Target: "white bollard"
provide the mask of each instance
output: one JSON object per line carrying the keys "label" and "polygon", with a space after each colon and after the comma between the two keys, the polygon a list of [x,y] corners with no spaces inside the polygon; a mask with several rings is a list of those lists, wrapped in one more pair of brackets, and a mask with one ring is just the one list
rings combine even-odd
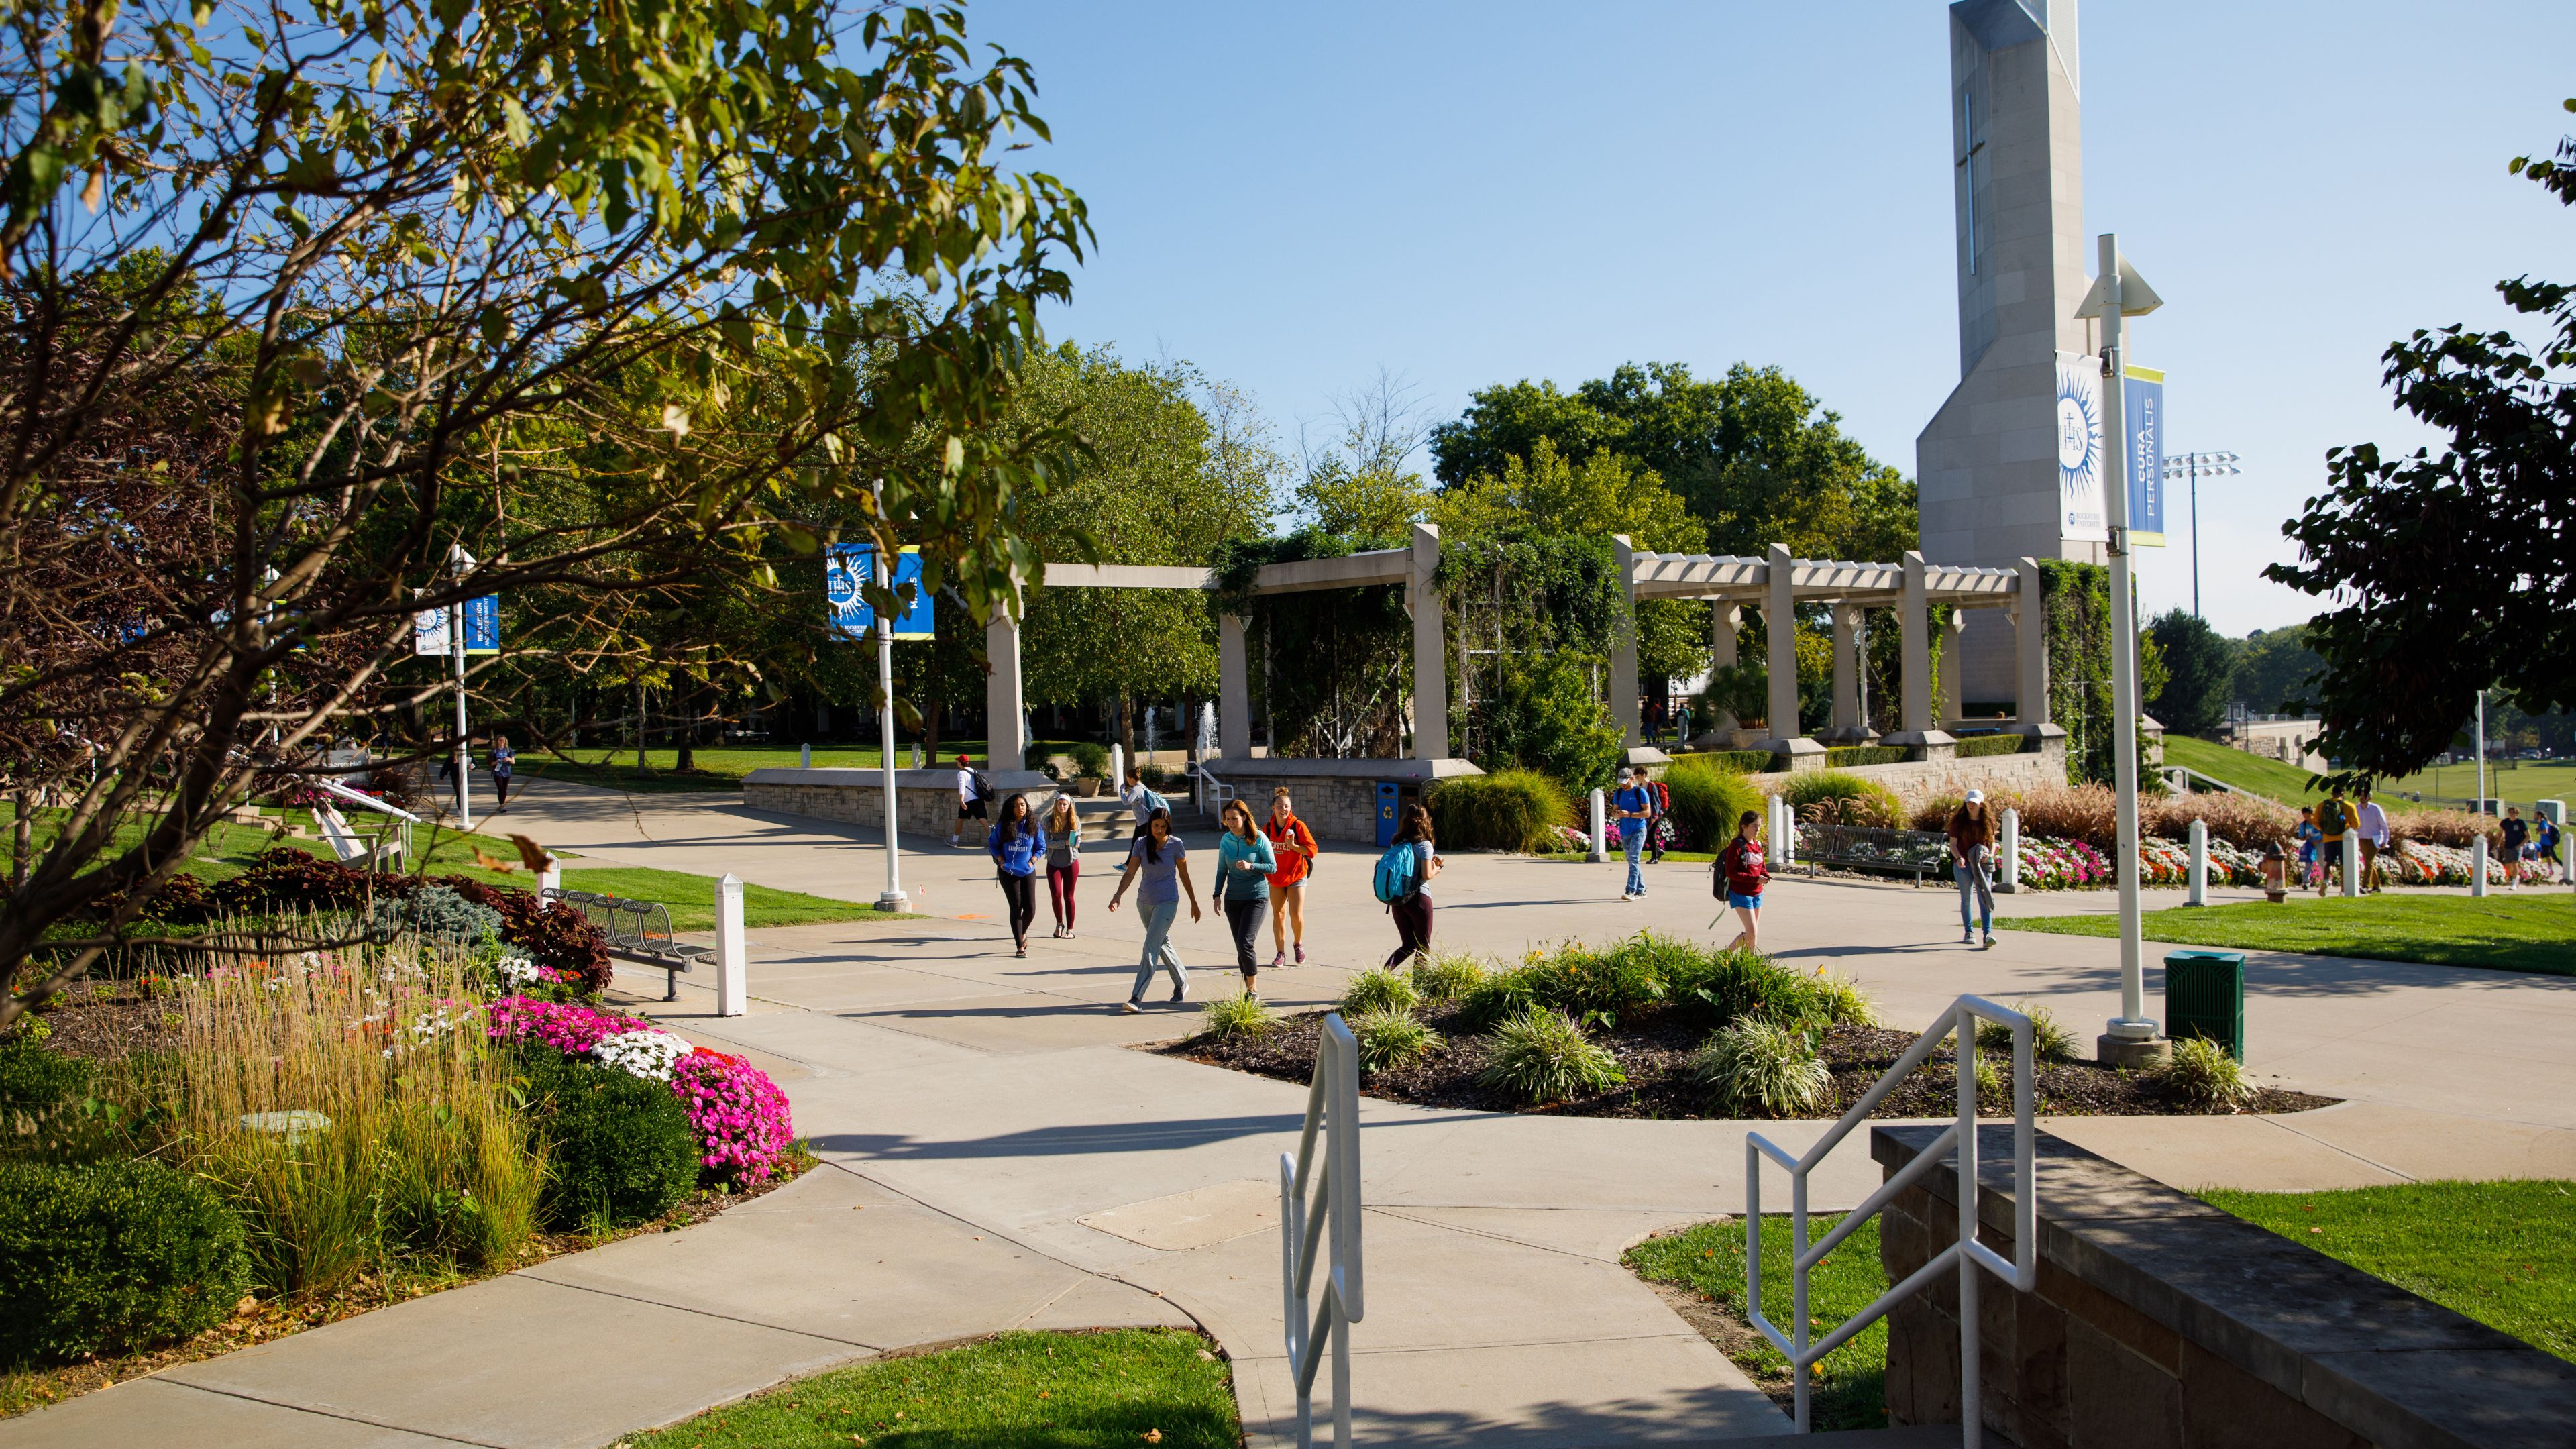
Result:
{"label": "white bollard", "polygon": [[800,768],[807,769],[812,768],[812,746],[809,741],[800,745]]}
{"label": "white bollard", "polygon": [[1109,777],[1106,786],[1112,795],[1123,791],[1125,779],[1123,745],[1113,743],[1109,750]]}
{"label": "white bollard", "polygon": [[2485,897],[2488,893],[2487,867],[2488,863],[2488,847],[2486,837],[2482,833],[2474,838],[2470,853],[2470,893],[2472,897]]}
{"label": "white bollard", "polygon": [[562,883],[560,861],[550,854],[545,857],[544,867],[537,877],[539,891],[540,909],[548,909],[558,903],[545,893],[549,891],[560,890]]}
{"label": "white bollard", "polygon": [[743,884],[735,875],[728,873],[719,878],[716,888],[717,939],[716,956],[717,1015],[740,1016],[747,1012],[747,982]]}
{"label": "white bollard", "polygon": [[2361,895],[2359,835],[2358,829],[2348,829],[2341,839],[2341,894],[2346,898],[2357,898]]}
{"label": "white bollard", "polygon": [[1590,845],[1588,860],[1593,863],[1607,862],[1608,857],[1605,833],[1606,816],[1604,791],[1595,787],[1588,793]]}
{"label": "white bollard", "polygon": [[2189,887],[2188,904],[2195,907],[2207,905],[2206,886],[2208,875],[2207,831],[2205,821],[2196,819],[2189,825]]}
{"label": "white bollard", "polygon": [[1774,796],[1774,801],[1779,815],[1778,850],[1782,868],[1794,867],[1797,859],[1799,845],[1797,823],[1793,806],[1782,796]]}
{"label": "white bollard", "polygon": [[1993,889],[2000,893],[2014,893],[2018,891],[2020,836],[2020,825],[2017,808],[2007,807],[2001,813],[1997,876]]}

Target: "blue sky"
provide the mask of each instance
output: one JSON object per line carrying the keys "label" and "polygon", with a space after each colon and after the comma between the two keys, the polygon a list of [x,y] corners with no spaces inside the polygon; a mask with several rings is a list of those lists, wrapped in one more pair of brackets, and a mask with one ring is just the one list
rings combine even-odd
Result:
{"label": "blue sky", "polygon": [[[1914,436],[1957,378],[1945,8],[1938,0],[1821,4],[1304,3],[1271,6],[983,0],[969,27],[1032,62],[1055,143],[1034,154],[1090,202],[1100,242],[1050,331],[1138,356],[1185,359],[1252,394],[1292,446],[1301,425],[1329,425],[1332,398],[1388,370],[1410,378],[1432,416],[1454,417],[1474,387],[1526,377],[1576,384],[1628,360],[1678,361],[1712,374],[1739,360],[1784,366],[1879,458],[1912,473]],[[2225,632],[2282,626],[2314,608],[2257,573],[2289,550],[2278,529],[2321,484],[2328,446],[2425,441],[2387,406],[2378,353],[2418,326],[2505,324],[2493,282],[2522,273],[2576,280],[2576,217],[2504,169],[2512,155],[2548,152],[2576,119],[2560,109],[2576,6],[2531,4],[2094,2],[2081,13],[2087,232],[2111,231],[2168,305],[2136,326],[2135,361],[2169,370],[2170,449],[2234,449],[2247,474],[2202,489],[2202,609]],[[2146,553],[2141,584],[2151,610],[2189,601],[2189,551]]]}

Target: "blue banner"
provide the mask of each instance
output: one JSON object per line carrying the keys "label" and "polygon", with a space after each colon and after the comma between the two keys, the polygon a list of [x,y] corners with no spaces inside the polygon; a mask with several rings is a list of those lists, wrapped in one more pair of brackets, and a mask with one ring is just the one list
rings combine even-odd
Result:
{"label": "blue banner", "polygon": [[[852,638],[871,637],[877,618],[860,590],[870,579],[876,560],[872,543],[836,544],[826,559],[826,591],[834,629]],[[929,640],[935,636],[934,596],[920,587],[923,561],[917,549],[906,546],[896,557],[892,585],[904,609],[895,617],[892,637],[898,640]]]}
{"label": "blue banner", "polygon": [[[465,635],[466,653],[490,655],[500,653],[500,627],[497,595],[466,599],[461,610]],[[445,609],[428,609],[415,614],[414,651],[416,655],[449,655],[454,651],[455,639],[451,633],[449,611]]]}
{"label": "blue banner", "polygon": [[2129,506],[2129,546],[2165,547],[2166,513],[2163,438],[2164,372],[2132,366],[2124,368],[2124,399],[2127,479]]}

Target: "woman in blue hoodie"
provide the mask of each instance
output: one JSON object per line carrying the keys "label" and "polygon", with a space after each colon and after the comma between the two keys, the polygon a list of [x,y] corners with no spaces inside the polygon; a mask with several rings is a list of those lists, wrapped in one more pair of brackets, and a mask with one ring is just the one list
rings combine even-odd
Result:
{"label": "woman in blue hoodie", "polygon": [[986,844],[1008,903],[1008,917],[1018,957],[1025,957],[1027,933],[1034,921],[1036,877],[1047,857],[1047,834],[1033,814],[1025,795],[1016,792],[1005,801]]}

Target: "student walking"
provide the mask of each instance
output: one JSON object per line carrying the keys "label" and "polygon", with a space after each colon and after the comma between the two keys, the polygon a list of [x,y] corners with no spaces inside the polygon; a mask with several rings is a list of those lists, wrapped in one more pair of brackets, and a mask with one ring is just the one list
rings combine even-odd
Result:
{"label": "student walking", "polygon": [[1239,799],[1226,800],[1219,817],[1222,828],[1218,850],[1218,879],[1213,890],[1222,906],[1233,941],[1246,996],[1257,995],[1256,943],[1262,917],[1269,904],[1270,878],[1278,863],[1270,840],[1256,828],[1251,808]]}
{"label": "student walking", "polygon": [[1027,933],[1034,921],[1036,876],[1047,854],[1047,835],[1033,813],[1025,795],[1016,792],[1003,802],[999,817],[989,832],[986,847],[997,868],[997,876],[1006,899],[1009,924],[1015,943],[1015,956],[1026,957]]}
{"label": "student walking", "polygon": [[1294,960],[1301,965],[1305,963],[1302,908],[1305,886],[1319,856],[1318,842],[1306,824],[1295,815],[1289,790],[1284,786],[1275,786],[1269,816],[1263,827],[1278,865],[1269,878],[1273,900],[1272,919],[1275,952],[1271,966],[1275,969],[1286,965],[1293,940]]}
{"label": "student walking", "polygon": [[952,846],[959,845],[968,819],[987,820],[989,785],[986,779],[972,768],[967,756],[961,753],[955,757],[956,784],[959,800],[956,825],[952,830]]}
{"label": "student walking", "polygon": [[1625,902],[1644,899],[1646,892],[1641,866],[1641,852],[1645,842],[1648,817],[1652,809],[1652,795],[1644,786],[1644,772],[1632,766],[1622,766],[1620,773],[1620,785],[1612,798],[1627,869],[1626,882],[1621,900]]}
{"label": "student walking", "polygon": [[2312,806],[2302,806],[2300,812],[2300,822],[2294,831],[2302,886],[2318,882],[2321,868],[2318,856],[2318,850],[2321,833],[2316,820],[2316,809]]}
{"label": "student walking", "polygon": [[491,770],[498,802],[495,814],[506,812],[508,794],[514,771],[515,755],[507,735],[496,737],[491,753]]}
{"label": "student walking", "polygon": [[1670,811],[1670,796],[1668,788],[1663,781],[1652,778],[1640,769],[1637,773],[1637,781],[1650,795],[1650,808],[1646,823],[1647,863],[1660,864],[1664,857],[1665,821]]}
{"label": "student walking", "polygon": [[1143,878],[1137,892],[1140,915],[1144,917],[1145,935],[1134,985],[1121,1010],[1130,1014],[1141,1012],[1144,994],[1158,964],[1167,971],[1173,984],[1171,1002],[1185,1001],[1189,975],[1169,936],[1181,898],[1186,894],[1193,923],[1203,918],[1200,904],[1185,862],[1186,845],[1171,833],[1168,809],[1155,809],[1132,841],[1120,882],[1107,907],[1114,914],[1130,886]]}
{"label": "student walking", "polygon": [[1141,767],[1131,766],[1125,771],[1125,784],[1119,795],[1135,822],[1133,837],[1142,837],[1149,817],[1157,811],[1169,812],[1169,802],[1164,796],[1146,786],[1143,780]]}
{"label": "student walking", "polygon": [[1045,824],[1047,889],[1056,939],[1073,938],[1076,914],[1076,888],[1080,871],[1080,826],[1072,797],[1060,793],[1051,800]]}
{"label": "student walking", "polygon": [[1388,970],[1429,954],[1433,929],[1434,904],[1427,890],[1428,882],[1442,870],[1445,864],[1435,852],[1432,826],[1426,808],[1417,803],[1406,806],[1393,842],[1381,856],[1376,867],[1374,885],[1376,897],[1387,906],[1399,932],[1399,945],[1384,963]]}
{"label": "student walking", "polygon": [[2557,823],[2545,815],[2535,815],[2532,822],[2534,839],[2532,850],[2535,860],[2535,880],[2566,878],[2559,870],[2559,848],[2563,833]]}
{"label": "student walking", "polygon": [[[1963,931],[1962,945],[1976,941],[1976,926],[1982,925],[1983,939],[1980,949],[1990,949],[1996,942],[1993,934],[1992,857],[1995,823],[1986,807],[1982,790],[1970,789],[1947,823],[1946,832],[1959,890],[1959,905]],[[1981,915],[1972,920],[1972,898]]]}
{"label": "student walking", "polygon": [[2364,785],[2357,792],[2356,827],[2359,833],[2359,852],[2364,891],[2377,892],[2382,889],[2376,860],[2390,843],[2391,830],[2385,810],[2375,802],[2370,788]]}
{"label": "student walking", "polygon": [[1759,812],[1747,811],[1740,816],[1735,836],[1720,853],[1714,864],[1714,893],[1724,898],[1741,923],[1739,935],[1726,947],[1730,951],[1740,948],[1758,950],[1758,920],[1765,885],[1770,876],[1760,832],[1761,818]]}
{"label": "student walking", "polygon": [[2321,900],[2327,895],[2329,881],[2337,876],[2340,869],[2343,837],[2356,826],[2352,807],[2342,798],[2341,786],[2330,789],[2329,797],[2316,808],[2316,823],[2320,835],[2319,848],[2320,868],[2316,878]]}
{"label": "student walking", "polygon": [[2519,816],[2519,806],[2507,806],[2504,819],[2500,826],[2502,847],[2500,851],[2507,890],[2515,889],[2523,873],[2529,838],[2529,825]]}

